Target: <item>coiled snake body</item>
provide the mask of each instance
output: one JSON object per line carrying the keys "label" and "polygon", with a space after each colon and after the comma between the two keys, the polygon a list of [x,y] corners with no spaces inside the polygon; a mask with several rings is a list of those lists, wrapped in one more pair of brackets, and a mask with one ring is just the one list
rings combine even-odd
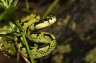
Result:
{"label": "coiled snake body", "polygon": [[[24,32],[26,37],[29,41],[29,47],[31,51],[33,58],[34,59],[35,59],[45,56],[49,54],[53,51],[56,46],[56,40],[54,36],[55,35],[50,34],[52,33],[44,32],[35,32],[33,31],[39,29],[52,25],[54,22],[55,24],[56,18],[57,17],[52,16],[48,17],[45,19],[41,20],[40,16],[35,14],[32,14],[28,16],[22,19],[20,19],[22,20],[18,22],[21,24],[21,27]],[[27,52],[25,46],[26,45],[22,43],[22,36],[21,38],[20,36],[21,39],[18,39],[17,37],[16,46],[18,50],[19,51],[25,56],[23,57],[28,57]],[[5,50],[3,49],[6,47],[3,47],[7,45],[4,44],[2,46],[1,44],[1,49]],[[8,53],[10,53],[8,49],[7,48]],[[32,46],[31,44],[32,42]]]}

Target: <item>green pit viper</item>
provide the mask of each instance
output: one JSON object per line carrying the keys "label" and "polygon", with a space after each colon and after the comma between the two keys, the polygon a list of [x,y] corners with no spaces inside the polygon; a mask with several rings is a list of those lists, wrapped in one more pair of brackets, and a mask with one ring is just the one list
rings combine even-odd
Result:
{"label": "green pit viper", "polygon": [[[55,49],[56,45],[56,40],[54,36],[55,35],[50,34],[52,33],[44,32],[36,32],[36,30],[49,26],[50,26],[54,23],[56,22],[56,17],[54,16],[50,16],[44,19],[40,19],[42,18],[38,15],[36,14],[31,14],[27,16],[18,21],[19,22],[22,29],[23,30],[28,41],[29,47],[31,51],[33,57],[31,58],[35,59],[43,57],[49,54]],[[7,34],[7,35],[3,37],[3,41],[4,42],[0,43],[0,47],[1,51],[6,51],[8,54],[13,55],[16,53],[16,49],[21,52],[23,56],[27,58],[28,58],[28,56],[25,46],[22,42],[22,38],[20,34],[17,35],[19,36],[12,35],[11,33],[11,36]],[[16,47],[15,49],[14,44],[14,42]],[[11,40],[6,40],[9,38]]]}

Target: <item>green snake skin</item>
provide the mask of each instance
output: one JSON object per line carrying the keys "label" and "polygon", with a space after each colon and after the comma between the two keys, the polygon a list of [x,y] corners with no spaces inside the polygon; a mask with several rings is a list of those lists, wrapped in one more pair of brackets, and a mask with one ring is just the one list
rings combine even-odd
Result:
{"label": "green snake skin", "polygon": [[[33,58],[34,59],[40,58],[45,56],[49,54],[55,49],[56,45],[56,40],[54,36],[55,35],[50,34],[52,33],[44,32],[33,32],[38,29],[39,29],[49,26],[51,26],[54,22],[55,24],[56,18],[57,17],[53,16],[48,17],[45,19],[41,19],[41,17],[40,16],[35,14],[32,14],[28,16],[21,19],[19,22],[21,25],[22,30],[23,30],[28,41],[29,47],[31,51]],[[4,40],[6,41],[0,44],[0,49],[3,50],[7,51],[9,54],[13,54],[14,55],[16,51],[17,50],[12,46],[14,45],[13,44],[9,44],[13,42],[14,43],[13,40],[14,42],[15,40],[15,44],[19,52],[23,54],[24,57],[28,58],[27,52],[25,46],[26,45],[22,43],[22,36],[21,38],[19,34],[19,38],[16,36],[11,37],[14,39],[8,41],[10,42],[7,41],[9,40]],[[4,44],[6,43],[10,45],[8,45]],[[11,46],[9,47],[4,47],[6,46]],[[11,48],[13,47],[13,49]]]}

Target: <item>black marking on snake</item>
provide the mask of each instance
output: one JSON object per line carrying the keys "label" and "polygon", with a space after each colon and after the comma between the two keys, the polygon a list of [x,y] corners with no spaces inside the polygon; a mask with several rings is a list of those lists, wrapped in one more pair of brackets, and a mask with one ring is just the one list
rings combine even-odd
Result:
{"label": "black marking on snake", "polygon": [[[44,43],[39,42],[37,43],[31,40],[29,40],[28,43],[31,48],[33,46],[34,48],[34,44],[37,44],[38,45],[38,49],[41,48],[45,47],[46,46],[50,45],[50,43],[47,43],[47,44],[43,42]],[[23,46],[24,46],[24,45],[23,44]]]}
{"label": "black marking on snake", "polygon": [[48,19],[47,17],[45,21],[48,21],[50,24],[50,21],[48,20],[52,20],[52,17],[49,17]]}
{"label": "black marking on snake", "polygon": [[41,20],[40,21],[35,23],[35,25],[42,23],[46,21],[48,21],[50,24],[49,20],[51,19],[52,20],[51,16],[50,18],[48,18]]}
{"label": "black marking on snake", "polygon": [[22,51],[24,47],[23,46],[19,48],[21,49]]}
{"label": "black marking on snake", "polygon": [[40,21],[35,23],[35,25],[39,24],[44,22],[44,20],[40,20]]}
{"label": "black marking on snake", "polygon": [[[38,37],[40,33],[35,30],[33,31],[35,32],[30,32],[30,35],[34,34],[38,35],[36,36]],[[32,38],[31,35],[30,37]]]}
{"label": "black marking on snake", "polygon": [[48,36],[52,39],[50,40],[54,40],[50,34],[44,34],[44,36]]}
{"label": "black marking on snake", "polygon": [[26,33],[29,29],[29,25],[26,30]]}
{"label": "black marking on snake", "polygon": [[22,21],[21,26],[25,25],[24,24],[24,23],[28,23],[29,21],[28,20],[23,22]]}
{"label": "black marking on snake", "polygon": [[34,34],[38,34],[35,32],[35,30],[31,32],[30,31],[30,35]]}
{"label": "black marking on snake", "polygon": [[46,46],[50,45],[50,43],[44,44],[46,43],[42,43],[38,44],[40,49],[41,48],[42,48]]}
{"label": "black marking on snake", "polygon": [[18,40],[17,39],[17,43],[21,43],[21,38],[20,40],[21,36],[17,36]]}

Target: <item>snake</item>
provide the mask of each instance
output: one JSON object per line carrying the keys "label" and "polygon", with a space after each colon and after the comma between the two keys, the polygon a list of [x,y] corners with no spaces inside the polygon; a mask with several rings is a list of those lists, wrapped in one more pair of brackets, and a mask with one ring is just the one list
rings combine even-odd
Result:
{"label": "snake", "polygon": [[[25,17],[24,17],[20,20],[18,21],[20,24],[22,30],[23,30],[27,40],[28,40],[28,44],[32,55],[32,58],[35,59],[43,57],[48,55],[55,49],[56,45],[56,39],[53,34],[52,34],[48,32],[38,32],[38,30],[46,27],[50,26],[56,22],[56,17],[54,16],[49,16],[44,19],[40,19],[42,18],[37,14],[33,14],[33,13],[29,15]],[[8,54],[15,54],[16,52],[16,49],[19,51],[21,52],[24,57],[28,58],[28,56],[25,45],[22,41],[23,41],[21,36],[20,33],[18,37],[16,36],[11,36],[13,35],[9,36],[6,36],[6,38],[4,36],[5,40],[7,38],[10,38],[10,36],[12,40],[6,40],[6,42],[4,42],[0,43],[0,50],[4,50],[8,52]],[[14,42],[15,41],[16,48],[15,50],[15,47],[12,47],[15,45],[13,44]]]}

